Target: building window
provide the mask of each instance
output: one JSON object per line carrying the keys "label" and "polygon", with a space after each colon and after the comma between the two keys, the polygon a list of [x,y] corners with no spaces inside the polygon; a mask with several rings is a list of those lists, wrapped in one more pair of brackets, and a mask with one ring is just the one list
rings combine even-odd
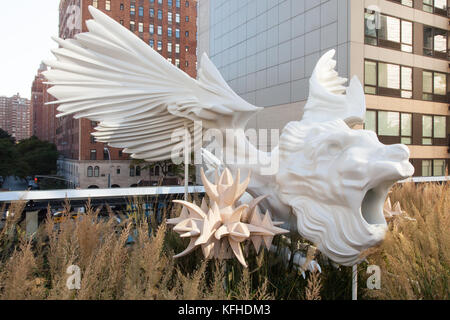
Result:
{"label": "building window", "polygon": [[130,21],[130,30],[134,32],[135,30],[135,22],[134,21]]}
{"label": "building window", "polygon": [[186,16],[185,19],[186,22],[189,22],[189,16]]}
{"label": "building window", "polygon": [[175,59],[175,63],[176,67],[178,67],[179,69],[180,65],[180,60],[179,59]]}
{"label": "building window", "polygon": [[100,175],[100,169],[97,165],[94,169],[94,177],[99,177]]}
{"label": "building window", "polygon": [[144,32],[144,24],[141,22],[139,22],[138,26],[138,30],[141,34],[142,33]]}
{"label": "building window", "polygon": [[407,113],[403,113],[384,111],[380,111],[368,110],[366,113],[365,125],[364,126],[365,130],[369,130],[374,132],[378,135],[382,137],[400,137],[399,142],[404,144],[411,145],[412,143],[412,114]]}
{"label": "building window", "polygon": [[413,95],[412,93],[413,87],[412,88],[413,69],[409,67],[373,61],[365,60],[365,94],[371,94],[398,97],[411,99]]}
{"label": "building window", "polygon": [[155,25],[151,24],[149,26],[149,33],[153,35],[154,33],[154,26]]}
{"label": "building window", "polygon": [[131,15],[135,15],[135,6],[136,5],[132,4],[130,6],[130,13]]}
{"label": "building window", "polygon": [[186,31],[185,34],[186,37],[189,37],[189,31]]}
{"label": "building window", "polygon": [[96,144],[96,142],[95,137],[91,135],[90,138],[91,145],[92,144]]}
{"label": "building window", "polygon": [[423,100],[429,101],[433,101],[447,103],[447,74],[431,71],[423,71]]}
{"label": "building window", "polygon": [[176,29],[176,37],[177,39],[180,38],[180,30],[178,29]]}
{"label": "building window", "polygon": [[189,52],[189,46],[186,46],[185,49],[186,52]]}
{"label": "building window", "polygon": [[391,0],[389,1],[395,2],[399,4],[404,5],[409,7],[413,7],[413,0]]}
{"label": "building window", "polygon": [[154,40],[152,39],[150,39],[149,42],[150,47],[153,48],[154,48]]}
{"label": "building window", "polygon": [[120,10],[123,11],[124,9],[124,5],[122,2],[120,5]]}
{"label": "building window", "polygon": [[105,9],[106,11],[110,11],[111,9],[111,2],[110,0],[106,0],[105,5]]}
{"label": "building window", "polygon": [[121,174],[121,169],[119,168],[116,169],[116,174],[119,175]]}
{"label": "building window", "polygon": [[93,0],[92,3],[93,7],[98,8],[98,0]]}
{"label": "building window", "polygon": [[95,149],[91,149],[90,152],[90,160],[97,160],[97,151]]}
{"label": "building window", "polygon": [[[365,43],[371,45],[379,46],[402,51],[412,53],[413,49],[413,24],[412,22],[389,16],[382,14],[379,15],[379,21],[377,21],[377,14],[366,10],[365,17]],[[378,22],[380,26],[376,26]]]}
{"label": "building window", "polygon": [[104,150],[103,157],[104,160],[110,160],[109,156],[109,152],[106,150]]}
{"label": "building window", "polygon": [[136,166],[135,173],[135,174],[137,177],[141,176],[141,170],[140,166]]}
{"label": "building window", "polygon": [[180,8],[180,5],[181,1],[180,0],[176,0],[176,8]]}
{"label": "building window", "polygon": [[172,28],[169,27],[168,30],[168,37],[172,37]]}
{"label": "building window", "polygon": [[123,25],[124,25],[124,20],[120,20],[120,24]]}
{"label": "building window", "polygon": [[422,160],[422,176],[425,177],[431,177],[433,175],[432,170],[432,160]]}
{"label": "building window", "polygon": [[134,177],[135,175],[135,168],[136,167],[132,166],[130,168],[130,177]]}
{"label": "building window", "polygon": [[93,177],[93,167],[91,166],[89,166],[87,170],[87,177]]}
{"label": "building window", "polygon": [[444,160],[433,160],[433,176],[446,176],[446,161]]}
{"label": "building window", "polygon": [[162,10],[158,10],[158,19],[160,20],[164,19],[163,18]]}
{"label": "building window", "polygon": [[446,176],[446,161],[441,159],[436,159],[432,160],[422,160],[422,176],[425,177],[430,177],[434,176],[437,177]]}
{"label": "building window", "polygon": [[168,12],[168,22],[171,23],[172,21],[172,13],[170,12]]}
{"label": "building window", "polygon": [[162,26],[158,26],[157,29],[157,33],[158,35],[162,35],[163,33],[163,31]]}
{"label": "building window", "polygon": [[180,44],[176,44],[175,47],[175,51],[176,53],[180,53]]}
{"label": "building window", "polygon": [[172,43],[169,42],[168,45],[167,51],[170,53],[172,52]]}
{"label": "building window", "polygon": [[423,10],[430,13],[433,13],[445,16],[447,16],[447,0],[423,0]]}
{"label": "building window", "polygon": [[434,139],[446,139],[446,116],[440,116],[424,115],[422,118],[422,145],[434,145]]}
{"label": "building window", "polygon": [[186,1],[185,3],[185,7],[189,7],[189,1]]}
{"label": "building window", "polygon": [[154,10],[152,7],[149,11],[149,15],[150,17],[154,17]]}
{"label": "building window", "polygon": [[424,37],[423,54],[427,56],[433,56],[439,58],[446,59],[448,58],[447,51],[447,45],[448,31],[440,29],[427,26],[424,26],[423,37]]}
{"label": "building window", "polygon": [[176,23],[180,23],[180,14],[176,13],[175,17],[175,21]]}
{"label": "building window", "polygon": [[158,41],[157,44],[157,50],[160,51],[162,50],[162,41]]}
{"label": "building window", "polygon": [[144,7],[143,6],[139,6],[138,13],[139,16],[142,17],[144,16]]}
{"label": "building window", "polygon": [[120,158],[121,157],[123,156],[123,153],[120,149],[118,153]]}
{"label": "building window", "polygon": [[158,0],[158,4],[162,5],[163,4],[163,0]]}

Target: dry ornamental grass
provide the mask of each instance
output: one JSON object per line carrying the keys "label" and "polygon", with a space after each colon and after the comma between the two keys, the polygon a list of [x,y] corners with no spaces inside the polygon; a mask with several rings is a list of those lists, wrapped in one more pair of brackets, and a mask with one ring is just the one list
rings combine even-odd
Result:
{"label": "dry ornamental grass", "polygon": [[[141,199],[132,199],[138,209],[127,219],[117,222],[111,209],[107,218],[100,217],[100,208],[93,208],[90,203],[86,203],[86,213],[75,220],[69,218],[71,210],[69,203],[65,203],[64,216],[60,223],[55,223],[48,209],[47,218],[32,239],[26,237],[24,222],[20,222],[20,213],[24,210],[25,203],[16,203],[8,211],[16,213],[8,216],[0,233],[0,299],[78,299],[82,300],[109,299],[230,299],[251,300],[266,299],[323,300],[351,298],[351,268],[341,267],[337,269],[319,254],[315,257],[322,267],[322,273],[307,273],[306,279],[289,263],[284,263],[279,253],[263,251],[258,256],[250,245],[244,248],[250,268],[245,269],[236,261],[204,261],[201,251],[174,261],[172,257],[183,250],[188,245],[166,226],[164,220],[158,227],[158,218],[153,214],[147,217],[139,204],[146,202]],[[371,291],[364,288],[366,283],[365,264],[359,266],[359,299],[449,299],[449,255],[450,251],[449,216],[450,193],[448,184],[442,185],[427,184],[423,185],[406,184],[396,186],[391,195],[393,202],[399,201],[410,218],[399,216],[390,221],[390,231],[381,247],[369,251],[368,263],[380,266],[382,274],[381,290]],[[69,290],[67,286],[67,268],[72,265],[80,266],[81,284],[79,290]],[[274,243],[278,248],[289,247],[291,251],[302,250],[298,243],[304,241],[293,235],[289,244],[279,236]],[[178,216],[181,208],[175,205],[164,210],[161,219]],[[156,212],[157,203],[152,205]]]}

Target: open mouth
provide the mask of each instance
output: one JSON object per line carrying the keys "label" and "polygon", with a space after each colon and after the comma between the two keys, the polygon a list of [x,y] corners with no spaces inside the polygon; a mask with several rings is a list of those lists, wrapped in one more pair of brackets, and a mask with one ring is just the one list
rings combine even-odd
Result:
{"label": "open mouth", "polygon": [[386,200],[389,190],[391,186],[391,183],[387,183],[371,189],[367,191],[361,205],[361,214],[363,218],[369,225],[374,226],[381,225],[385,226],[386,222],[383,211],[384,204]]}

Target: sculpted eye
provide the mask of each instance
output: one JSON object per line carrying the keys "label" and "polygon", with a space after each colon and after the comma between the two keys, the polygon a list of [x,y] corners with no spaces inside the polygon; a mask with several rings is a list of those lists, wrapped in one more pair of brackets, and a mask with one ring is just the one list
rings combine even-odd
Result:
{"label": "sculpted eye", "polygon": [[342,148],[340,144],[336,142],[335,142],[328,145],[328,154],[332,155],[330,156],[335,156],[339,154],[342,150]]}

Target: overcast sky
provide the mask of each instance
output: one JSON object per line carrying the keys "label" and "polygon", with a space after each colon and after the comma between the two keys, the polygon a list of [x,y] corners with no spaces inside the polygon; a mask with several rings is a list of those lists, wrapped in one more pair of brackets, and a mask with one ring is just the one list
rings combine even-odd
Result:
{"label": "overcast sky", "polygon": [[21,1],[3,1],[0,13],[0,62],[1,66],[0,79],[0,96],[11,96],[17,93],[26,98],[30,98],[31,94],[31,86],[38,69],[42,60],[52,58],[51,49],[57,47],[56,43],[51,40],[51,36],[57,36],[59,20],[58,15],[59,0],[23,0]]}

